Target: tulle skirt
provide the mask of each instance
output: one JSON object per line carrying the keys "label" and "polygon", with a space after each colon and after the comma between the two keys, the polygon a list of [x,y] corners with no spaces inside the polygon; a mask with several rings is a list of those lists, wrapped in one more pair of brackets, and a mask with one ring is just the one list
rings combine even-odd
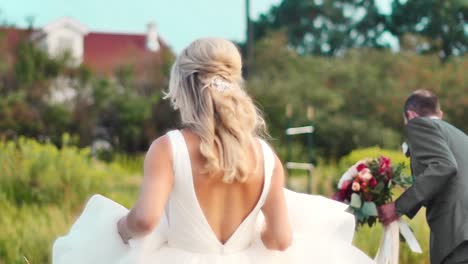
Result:
{"label": "tulle skirt", "polygon": [[128,213],[127,209],[115,202],[100,195],[94,195],[88,202],[83,212],[74,224],[68,234],[57,239],[53,246],[53,264],[152,264],[163,263],[171,264],[175,263],[188,264],[213,264],[246,263],[265,264],[328,263],[332,264],[345,263],[354,263],[358,264],[375,263],[369,257],[352,245],[352,241],[355,229],[355,221],[353,216],[345,212],[347,206],[338,202],[318,196],[302,194],[285,190],[289,214],[294,233],[292,246],[284,252],[274,251],[266,249],[259,238],[263,217],[259,215],[256,239],[244,250],[235,253],[217,254],[208,254],[198,253],[172,247],[167,244],[167,234],[169,230],[166,218],[162,218],[157,228],[150,234],[144,237],[130,240],[128,245],[123,243],[117,231],[117,221]]}

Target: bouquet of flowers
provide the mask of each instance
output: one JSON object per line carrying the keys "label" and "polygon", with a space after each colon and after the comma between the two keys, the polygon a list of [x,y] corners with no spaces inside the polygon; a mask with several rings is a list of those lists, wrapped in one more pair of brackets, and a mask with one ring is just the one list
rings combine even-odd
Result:
{"label": "bouquet of flowers", "polygon": [[[338,192],[334,194],[334,199],[349,204],[348,211],[355,215],[359,227],[366,224],[371,227],[378,221],[378,207],[383,205],[392,201],[392,192],[395,187],[399,186],[405,188],[412,184],[412,178],[404,175],[403,171],[405,164],[399,164],[393,167],[389,158],[383,156],[379,158],[368,159],[358,162],[353,166],[343,175],[338,184]],[[412,251],[418,253],[422,252],[419,244],[407,224],[401,220],[398,220],[385,227],[383,236],[375,260],[379,264],[398,264],[400,233],[406,241]]]}
{"label": "bouquet of flowers", "polygon": [[375,159],[367,159],[359,162],[353,166],[343,175],[338,184],[339,191],[334,195],[334,199],[350,205],[348,210],[355,215],[359,225],[367,224],[372,227],[377,221],[378,217],[378,207],[392,201],[392,191],[394,187],[399,186],[406,188],[412,183],[411,177],[407,177],[403,174],[404,164],[399,164],[393,167],[389,158],[383,156]]}

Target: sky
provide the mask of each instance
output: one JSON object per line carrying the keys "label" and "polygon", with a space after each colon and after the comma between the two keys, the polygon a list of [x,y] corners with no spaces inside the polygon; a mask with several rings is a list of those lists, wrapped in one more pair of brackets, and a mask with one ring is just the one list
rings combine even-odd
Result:
{"label": "sky", "polygon": [[[4,20],[19,27],[27,27],[26,17],[34,17],[34,27],[41,27],[63,16],[68,16],[76,19],[88,27],[90,31],[136,33],[145,34],[147,23],[152,22],[156,23],[159,33],[163,40],[171,46],[176,52],[180,51],[192,41],[197,38],[211,36],[222,37],[236,41],[243,41],[245,37],[245,0],[0,0],[0,20]],[[282,0],[251,0],[251,14],[254,19],[260,14],[269,10],[272,5],[279,4]],[[384,11],[389,8],[388,0],[376,0]]]}

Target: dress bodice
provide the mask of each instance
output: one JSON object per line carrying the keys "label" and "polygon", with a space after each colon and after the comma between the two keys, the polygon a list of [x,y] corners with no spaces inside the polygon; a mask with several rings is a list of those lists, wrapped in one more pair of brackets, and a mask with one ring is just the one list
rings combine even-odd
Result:
{"label": "dress bodice", "polygon": [[168,235],[168,246],[198,253],[214,254],[233,253],[241,251],[247,248],[254,240],[255,229],[258,216],[266,199],[269,189],[274,166],[274,155],[269,145],[260,139],[264,158],[264,183],[260,197],[254,208],[243,221],[227,241],[223,245],[218,239],[208,223],[198,202],[195,191],[191,163],[188,149],[184,137],[180,131],[176,130],[168,133],[172,148],[174,175],[174,185],[169,198],[166,210],[166,214],[169,226]]}

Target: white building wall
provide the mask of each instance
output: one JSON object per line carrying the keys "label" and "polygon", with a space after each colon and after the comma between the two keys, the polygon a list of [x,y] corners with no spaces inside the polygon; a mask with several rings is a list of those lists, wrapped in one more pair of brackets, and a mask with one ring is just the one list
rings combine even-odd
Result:
{"label": "white building wall", "polygon": [[54,57],[62,55],[66,51],[70,52],[74,65],[78,65],[82,63],[83,59],[84,49],[84,35],[80,32],[73,28],[65,24],[65,25],[55,28],[46,35],[43,40],[46,42],[47,51],[49,55]]}

